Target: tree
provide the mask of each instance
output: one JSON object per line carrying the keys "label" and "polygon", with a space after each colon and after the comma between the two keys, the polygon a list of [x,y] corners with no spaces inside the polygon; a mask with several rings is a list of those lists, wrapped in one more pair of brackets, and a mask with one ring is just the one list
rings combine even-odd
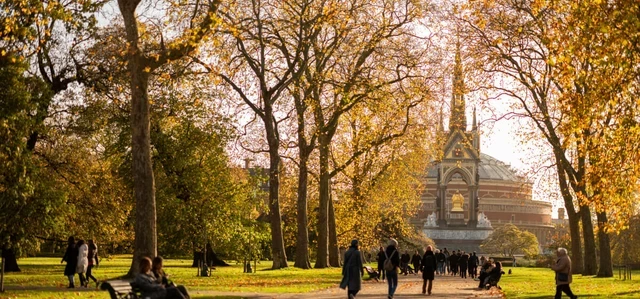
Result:
{"label": "tree", "polygon": [[[559,96],[553,78],[553,69],[548,63],[551,51],[546,44],[551,31],[550,24],[554,17],[550,11],[533,7],[533,3],[506,0],[470,4],[470,15],[462,19],[468,30],[467,36],[471,41],[468,50],[477,62],[477,69],[492,77],[482,88],[495,91],[502,96],[516,100],[514,106],[519,109],[512,115],[528,119],[537,132],[541,133],[552,149],[558,176],[558,180],[570,223],[575,269],[573,273],[596,274],[592,263],[584,263],[581,252],[579,236],[581,220],[584,243],[584,257],[592,258],[596,254],[594,234],[589,204],[577,201],[574,195],[580,192],[584,171],[584,157],[571,155],[572,137],[564,135],[561,126],[566,125],[561,111],[557,109]],[[574,200],[578,202],[580,210],[576,212]],[[508,85],[496,78],[506,78]]]}
{"label": "tree", "polygon": [[[269,216],[271,228],[273,269],[288,267],[284,244],[279,197],[281,162],[280,152],[281,140],[279,124],[287,118],[288,112],[278,109],[286,109],[286,104],[281,104],[281,99],[287,88],[296,77],[300,75],[299,63],[303,49],[309,45],[304,42],[304,37],[310,25],[305,19],[308,8],[308,1],[285,1],[285,3],[253,0],[226,7],[223,22],[225,35],[224,42],[235,45],[235,51],[225,51],[218,62],[227,65],[213,67],[203,62],[200,63],[212,74],[230,86],[244,104],[249,107],[254,116],[261,120],[267,145],[267,150],[258,149],[253,151],[269,153]],[[280,113],[286,115],[280,118]]]}
{"label": "tree", "polygon": [[[130,83],[131,111],[132,145],[132,167],[134,187],[134,194],[136,205],[135,237],[134,256],[129,274],[137,273],[138,261],[143,256],[157,256],[156,205],[154,176],[151,158],[150,133],[150,118],[148,86],[150,77],[152,72],[170,61],[181,59],[195,50],[199,42],[209,33],[217,13],[219,1],[211,0],[206,3],[195,2],[186,4],[179,2],[173,4],[178,7],[177,12],[187,28],[171,42],[166,45],[162,37],[155,47],[143,48],[140,39],[140,29],[136,9],[142,0],[118,0],[118,5],[123,18],[127,44],[126,54]],[[184,7],[193,7],[192,10],[183,10]]]}
{"label": "tree", "polygon": [[499,253],[511,257],[518,253],[522,253],[528,256],[536,256],[539,252],[539,244],[535,235],[531,232],[519,230],[515,225],[508,223],[501,227],[495,229],[489,237],[482,242],[481,247],[484,252]]}
{"label": "tree", "polygon": [[[319,176],[318,243],[317,258],[315,268],[340,265],[335,229],[330,220],[334,212],[330,201],[330,179],[367,150],[357,152],[343,164],[331,166],[330,162],[331,144],[343,115],[362,102],[379,100],[375,95],[382,90],[399,86],[419,75],[418,67],[422,53],[420,46],[413,48],[409,47],[415,40],[409,25],[422,15],[424,7],[415,5],[412,1],[400,1],[390,3],[364,2],[347,2],[337,1],[328,6],[327,18],[323,20],[321,31],[316,38],[310,40],[314,62],[303,69],[306,82],[312,82],[309,99],[316,130],[318,146]],[[393,137],[385,136],[369,145],[380,144]]]}

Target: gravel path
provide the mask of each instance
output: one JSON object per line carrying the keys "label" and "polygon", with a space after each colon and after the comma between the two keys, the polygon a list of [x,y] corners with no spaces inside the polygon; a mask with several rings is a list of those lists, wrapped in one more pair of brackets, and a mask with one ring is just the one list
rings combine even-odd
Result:
{"label": "gravel path", "polygon": [[[421,294],[422,281],[418,275],[399,276],[399,285],[394,297],[395,299],[414,298],[503,298],[502,294],[498,291],[494,289],[488,291],[477,289],[478,282],[471,279],[463,279],[458,277],[444,276],[436,276],[431,296]],[[280,299],[342,299],[346,298],[346,291],[335,287],[316,292],[301,294],[263,294],[257,293],[223,292],[195,291],[191,295],[222,296],[240,296],[244,298],[261,299],[275,298]],[[367,281],[363,283],[363,288],[359,293],[357,298],[378,298],[383,299],[387,298],[387,282]]]}

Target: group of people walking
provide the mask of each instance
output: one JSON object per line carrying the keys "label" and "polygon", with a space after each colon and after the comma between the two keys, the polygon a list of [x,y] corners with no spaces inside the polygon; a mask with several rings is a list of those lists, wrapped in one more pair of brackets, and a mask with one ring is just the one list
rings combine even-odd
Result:
{"label": "group of people walking", "polygon": [[[401,256],[398,249],[398,242],[391,238],[386,248],[381,247],[377,257],[378,267],[382,280],[386,280],[388,284],[388,298],[392,299],[398,286],[398,272],[407,275],[410,269],[409,262],[413,265],[414,272],[422,272],[423,285],[421,293],[431,295],[434,280],[436,275],[458,275],[463,278],[470,277],[479,281],[478,288],[484,288],[488,286],[495,286],[504,272],[499,261],[494,262],[482,256],[478,258],[476,251],[468,254],[460,250],[449,253],[445,247],[442,251],[436,249],[435,253],[432,246],[427,246],[424,255],[420,256],[418,252],[411,257],[406,250]],[[352,240],[350,248],[346,252],[342,271],[343,277],[339,287],[347,290],[348,299],[354,299],[362,287],[362,276],[364,275],[362,255],[358,248],[358,240]],[[572,299],[578,298],[571,291],[569,285],[571,281],[571,262],[564,247],[557,250],[558,260],[552,268],[556,273],[556,299],[560,299],[562,291]],[[478,276],[478,265],[482,265]]]}
{"label": "group of people walking", "polygon": [[461,250],[450,252],[444,247],[443,250],[436,250],[437,270],[437,274],[442,275],[448,274],[453,276],[458,275],[462,278],[476,278],[478,273],[478,265],[483,264],[488,260],[483,256],[479,258],[475,252],[469,253]]}
{"label": "group of people walking", "polygon": [[67,263],[63,274],[68,278],[69,282],[68,288],[75,288],[75,274],[78,274],[80,281],[80,286],[87,288],[89,284],[89,278],[95,283],[97,289],[99,282],[93,275],[92,270],[94,267],[99,265],[98,248],[93,240],[88,240],[88,243],[81,239],[76,242],[75,237],[68,237],[68,246],[62,259],[61,263],[66,262]]}

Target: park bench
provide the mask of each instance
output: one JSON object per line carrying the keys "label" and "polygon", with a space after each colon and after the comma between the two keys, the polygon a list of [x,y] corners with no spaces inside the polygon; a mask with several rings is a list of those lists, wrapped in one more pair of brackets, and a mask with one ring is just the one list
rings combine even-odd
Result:
{"label": "park bench", "polygon": [[110,281],[106,281],[101,284],[101,289],[108,291],[112,299],[136,299],[140,298],[139,293],[133,286],[131,282],[124,280],[114,280]]}
{"label": "park bench", "polygon": [[514,261],[513,257],[489,257],[495,262],[501,262],[502,266],[513,266],[513,261]]}
{"label": "park bench", "polygon": [[376,269],[375,271],[372,267],[368,266],[365,266],[364,268],[368,275],[369,275],[370,279],[374,279],[377,281],[379,280],[380,274]]}

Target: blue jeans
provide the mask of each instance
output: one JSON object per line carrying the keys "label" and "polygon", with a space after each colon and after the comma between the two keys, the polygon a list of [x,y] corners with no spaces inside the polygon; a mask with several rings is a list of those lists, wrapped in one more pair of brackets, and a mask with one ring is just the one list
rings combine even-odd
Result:
{"label": "blue jeans", "polygon": [[438,262],[437,265],[437,272],[440,274],[444,274],[444,269],[445,271],[444,267],[445,263],[443,262]]}
{"label": "blue jeans", "polygon": [[386,271],[387,280],[389,288],[388,289],[388,294],[389,296],[393,296],[397,288],[398,284],[398,274],[395,268],[393,271]]}

